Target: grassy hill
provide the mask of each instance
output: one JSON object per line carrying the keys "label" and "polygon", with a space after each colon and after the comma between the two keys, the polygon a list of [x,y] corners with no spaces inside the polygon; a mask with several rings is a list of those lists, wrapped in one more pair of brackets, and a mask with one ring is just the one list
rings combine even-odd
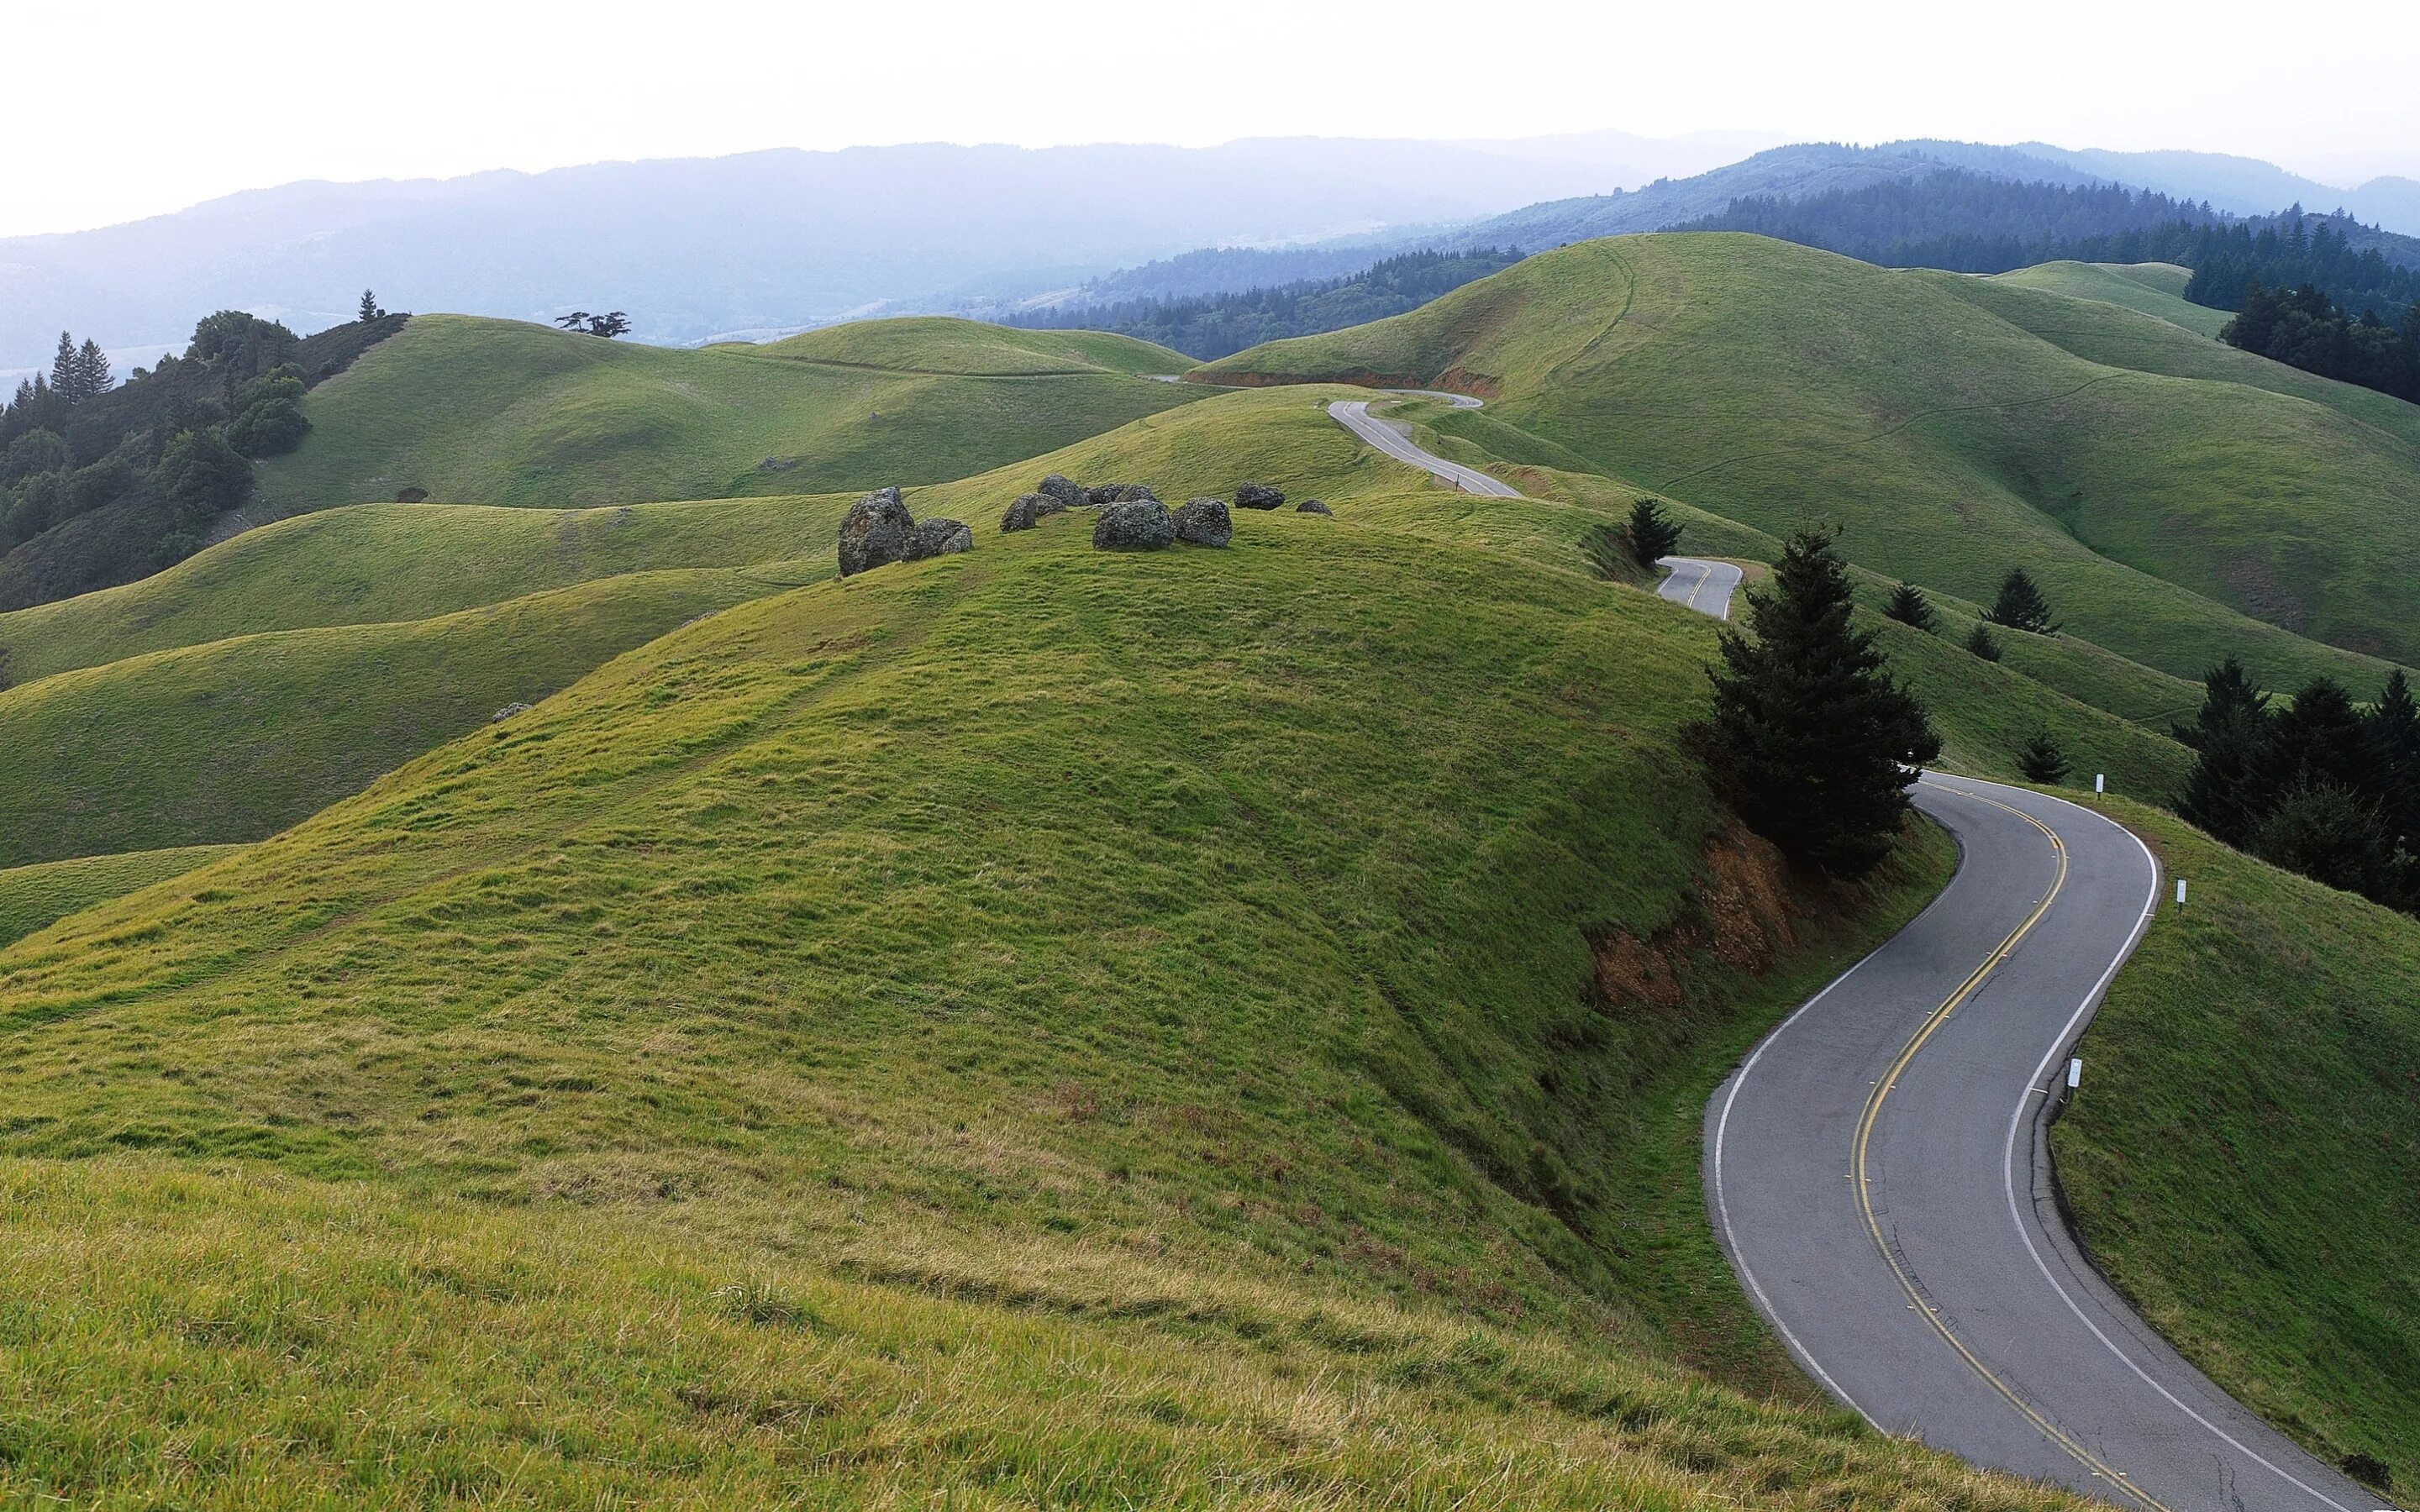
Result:
{"label": "grassy hill", "polygon": [[[1567,544],[1601,514],[1557,501],[1476,508],[1370,456],[1292,393],[1227,396],[1082,444],[1067,460],[1186,490],[1257,474],[1340,498],[1339,517],[1244,514],[1233,550],[1106,555],[1067,517],[956,556],[763,597],[647,642],[520,717],[446,744],[269,841],[0,950],[0,1260],[22,1284],[0,1350],[11,1432],[0,1492],[97,1500],[175,1493],[196,1505],[460,1499],[756,1504],[790,1496],[998,1504],[2050,1506],[2068,1498],[1973,1474],[1809,1400],[1731,1290],[1697,1209],[1695,1108],[1737,1045],[1930,895],[1948,857],[1926,841],[1867,897],[1801,895],[1718,813],[1672,741],[1698,701],[1713,625],[1582,569]],[[1781,1394],[1718,1386],[1686,1361],[1713,1360]],[[1663,962],[1644,986],[1606,963]]]}
{"label": "grassy hill", "polygon": [[2192,303],[2183,296],[2191,270],[2174,264],[2119,264],[2053,261],[1995,275],[1996,282],[2066,297],[2116,304],[2149,315],[2213,340],[2232,316],[2230,312]]}
{"label": "grassy hill", "polygon": [[[1987,600],[2009,566],[2025,564],[2043,581],[2071,626],[2088,640],[2184,677],[2234,650],[2278,681],[2322,670],[2374,687],[2384,668],[2363,654],[2420,656],[2420,627],[2402,568],[2420,549],[2420,519],[2405,504],[2420,477],[2420,446],[2336,407],[2238,381],[2180,377],[2085,358],[1978,303],[1992,296],[2052,301],[2066,322],[2136,322],[2213,352],[2216,346],[2128,310],[1951,275],[1900,274],[1788,244],[1735,235],[1673,235],[1585,242],[1536,256],[1411,314],[1346,332],[1272,344],[1198,370],[1211,382],[1373,379],[1461,389],[1492,396],[1484,420],[1439,417],[1438,429],[1507,425],[1613,475],[1776,534],[1810,517],[1844,524],[1849,552],[1866,566],[1971,600]],[[2347,648],[2333,654],[2288,630]]]}
{"label": "grassy hill", "polygon": [[1182,372],[1191,360],[1127,338],[1096,333],[1019,332],[950,319],[876,321],[811,333],[771,346],[675,350],[612,342],[520,323],[458,316],[422,316],[306,399],[312,431],[301,450],[262,469],[258,510],[271,517],[393,498],[409,486],[442,501],[506,505],[569,506],[837,490],[954,478],[1051,449],[1199,396],[1196,392],[1136,376]]}
{"label": "grassy hill", "polygon": [[0,945],[11,944],[59,919],[164,880],[184,874],[240,849],[240,845],[202,846],[75,858],[0,871]]}
{"label": "grassy hill", "polygon": [[2093,1255],[2144,1315],[2217,1382],[2334,1463],[2362,1454],[2389,1466],[2398,1492],[2420,1483],[2420,923],[2245,858],[2166,816],[2127,806],[2118,815],[2151,839],[2169,871],[2190,880],[2190,905],[2164,910],[2086,1038],[2084,1093],[2053,1131],[2062,1180]]}

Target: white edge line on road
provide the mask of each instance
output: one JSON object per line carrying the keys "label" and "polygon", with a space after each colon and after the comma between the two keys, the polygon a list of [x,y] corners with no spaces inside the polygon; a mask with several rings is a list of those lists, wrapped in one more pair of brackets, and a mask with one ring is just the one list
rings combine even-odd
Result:
{"label": "white edge line on road", "polygon": [[2203,1416],[2147,1372],[2093,1320],[2051,1271],[2026,1227],[2014,1190],[2014,1163],[2018,1139],[2038,1082],[2070,1045],[2082,1022],[2088,1017],[2146,932],[2155,911],[2160,890],[2161,872],[2156,858],[2138,835],[2108,817],[2050,795],[2038,795],[2118,829],[2136,844],[2150,868],[2151,883],[2143,910],[2123,949],[2072,1014],[2030,1077],[2011,1117],[2004,1162],[2004,1189],[2012,1220],[2036,1267],[2073,1314],[2132,1372],[2180,1412],[2242,1455],[2336,1512],[2353,1510],[2308,1485]]}

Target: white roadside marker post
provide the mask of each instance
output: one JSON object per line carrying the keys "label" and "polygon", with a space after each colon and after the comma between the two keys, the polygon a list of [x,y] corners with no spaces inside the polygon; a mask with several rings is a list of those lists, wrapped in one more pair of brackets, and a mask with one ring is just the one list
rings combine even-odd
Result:
{"label": "white roadside marker post", "polygon": [[2080,1096],[2080,1084],[2083,1062],[2080,1057],[2071,1057],[2067,1070],[2066,1084],[2069,1095],[2069,1102],[2071,1106]]}
{"label": "white roadside marker post", "polygon": [[2105,794],[2105,774],[2097,773],[2095,780],[2095,790],[2096,795]]}
{"label": "white roadside marker post", "polygon": [[2176,903],[2180,908],[2185,904],[2187,898],[2187,885],[2186,880],[2180,877],[2177,880],[2176,894]]}

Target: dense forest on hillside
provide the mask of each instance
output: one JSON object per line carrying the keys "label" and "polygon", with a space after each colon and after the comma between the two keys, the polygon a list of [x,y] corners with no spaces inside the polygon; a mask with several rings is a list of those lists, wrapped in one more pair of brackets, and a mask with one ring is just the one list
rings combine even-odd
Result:
{"label": "dense forest on hillside", "polygon": [[238,311],[222,311],[198,322],[187,351],[118,383],[93,342],[78,346],[64,332],[52,372],[23,382],[0,416],[0,588],[1,610],[129,579],[179,560],[200,547],[212,520],[251,495],[253,459],[279,455],[299,445],[309,425],[299,409],[302,394],[401,327],[408,316],[380,311],[365,294],[363,317],[302,339],[282,324]]}
{"label": "dense forest on hillside", "polygon": [[1520,260],[1520,250],[1490,247],[1458,251],[1422,251],[1392,256],[1351,276],[1300,281],[1241,291],[1176,299],[1147,298],[1065,307],[1011,316],[1008,323],[1036,329],[1089,329],[1113,332],[1157,343],[1202,361],[1214,361],[1271,340],[1330,332],[1400,314]]}

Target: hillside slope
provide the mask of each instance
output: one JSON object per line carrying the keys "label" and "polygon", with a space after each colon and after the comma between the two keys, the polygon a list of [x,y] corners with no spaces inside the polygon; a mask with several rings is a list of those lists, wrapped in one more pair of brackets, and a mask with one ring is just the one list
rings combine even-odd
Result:
{"label": "hillside slope", "polygon": [[[1641,1121],[1676,1069],[1737,1040],[1923,900],[1944,858],[1924,845],[1871,897],[1793,898],[1763,851],[1728,828],[1675,746],[1714,626],[1650,596],[1505,548],[1557,532],[1572,505],[1508,506],[1458,542],[1388,523],[1450,499],[1373,487],[1336,517],[1244,514],[1232,550],[1097,554],[1078,519],[737,608],[648,643],[520,717],[442,748],[262,846],[0,951],[0,1035],[11,1116],[0,1132],[0,1253],[26,1288],[0,1352],[18,1414],[0,1486],[104,1501],[170,1475],[163,1392],[209,1448],[207,1503],[420,1502],[466,1487],[546,1500],[762,1503],[808,1468],[834,1501],[1530,1505],[2044,1506],[2066,1499],[1978,1476],[1823,1408],[1737,1395],[1679,1366],[1687,1329],[1734,1327],[1705,1235],[1661,1237],[1659,1208],[1622,1185],[1657,1162],[1694,1211],[1693,1119]],[[1324,453],[1319,412],[1284,393],[1218,401],[1273,421],[1249,458],[1220,454],[1192,409],[1142,430],[1175,486]],[[1644,944],[1672,975],[1641,990],[1602,964]]]}
{"label": "hillside slope", "polygon": [[2062,1181],[2095,1258],[2150,1321],[2218,1383],[2335,1464],[2363,1456],[2383,1467],[2407,1498],[2420,1473],[2420,937],[2414,920],[2242,856],[2167,816],[2128,806],[2119,814],[2159,846],[2168,871],[2190,881],[2189,905],[2165,908],[2085,1038],[2085,1088],[2053,1131]]}
{"label": "hillside slope", "polygon": [[606,341],[532,325],[458,316],[422,316],[305,401],[313,429],[301,450],[262,469],[258,511],[270,517],[395,498],[406,487],[451,502],[567,506],[821,491],[939,481],[1030,456],[1199,396],[1136,375],[1182,372],[1189,359],[1125,338],[1092,333],[1026,332],[954,320],[876,321],[813,333],[768,347],[727,346],[683,351]]}
{"label": "hillside slope", "polygon": [[[1460,389],[1491,396],[1488,413],[1587,459],[1599,470],[1776,533],[1810,516],[1840,521],[1861,564],[1983,602],[2010,565],[2033,569],[2072,627],[2086,638],[2177,675],[2195,675],[2223,653],[2239,652],[2279,680],[2323,669],[2373,687],[2382,670],[2361,654],[2420,657],[2420,625],[2401,568],[2420,548],[2420,519],[2408,503],[2420,480],[2420,447],[2341,409],[2237,382],[2185,378],[2083,358],[1962,298],[1953,285],[1993,290],[1988,281],[1901,274],[1764,239],[1714,233],[1594,240],[1542,255],[1403,316],[1345,332],[1272,344],[1196,371],[1203,381],[1373,380]],[[2084,324],[2148,318],[2095,301],[2065,300],[2061,316]],[[2288,630],[2354,652],[2331,656]],[[2002,298],[2053,298],[2006,287]]]}
{"label": "hillside slope", "polygon": [[2161,319],[2214,339],[2232,316],[2230,312],[2195,304],[2182,296],[2191,270],[2173,264],[2120,264],[2053,261],[1995,275],[1996,282],[2069,297],[2115,303]]}

